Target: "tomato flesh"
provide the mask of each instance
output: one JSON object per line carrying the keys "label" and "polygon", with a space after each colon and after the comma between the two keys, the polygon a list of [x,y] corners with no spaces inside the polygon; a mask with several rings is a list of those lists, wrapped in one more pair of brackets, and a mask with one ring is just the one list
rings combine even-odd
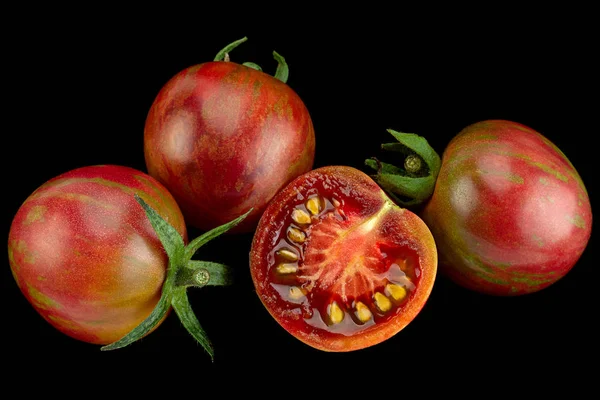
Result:
{"label": "tomato flesh", "polygon": [[430,232],[417,216],[393,204],[368,176],[357,170],[347,167],[326,167],[312,171],[297,179],[280,194],[269,207],[261,220],[253,245],[251,263],[253,278],[262,301],[272,314],[284,328],[311,346],[324,350],[347,351],[372,345],[394,334],[414,318],[428,296],[436,269],[435,247]]}

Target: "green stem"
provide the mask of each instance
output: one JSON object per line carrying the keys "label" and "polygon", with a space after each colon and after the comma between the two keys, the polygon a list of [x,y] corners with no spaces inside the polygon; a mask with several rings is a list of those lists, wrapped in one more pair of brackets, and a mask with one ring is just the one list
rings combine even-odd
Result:
{"label": "green stem", "polygon": [[200,261],[192,260],[187,264],[197,268],[201,268],[208,272],[210,279],[206,282],[206,286],[227,286],[233,284],[233,272],[231,268],[223,264],[213,262],[205,261]]}
{"label": "green stem", "polygon": [[404,168],[406,172],[412,174],[416,174],[420,172],[422,168],[422,162],[420,157],[416,155],[411,154],[406,157],[404,161]]}
{"label": "green stem", "polygon": [[438,154],[423,137],[410,133],[401,133],[388,128],[388,132],[399,142],[395,143],[385,143],[381,145],[382,150],[399,154],[402,158],[403,167],[399,167],[381,161],[374,157],[365,160],[365,164],[376,171],[371,177],[387,192],[394,201],[405,207],[418,205],[427,201],[432,195],[441,164],[441,160]]}
{"label": "green stem", "polygon": [[198,287],[198,288],[206,286],[210,279],[210,273],[204,268],[197,268],[193,269],[189,268],[182,268],[178,271],[176,285],[178,286],[185,287]]}
{"label": "green stem", "polygon": [[218,263],[206,261],[190,260],[185,268],[180,269],[178,274],[177,281],[178,286],[194,287],[215,286],[222,286],[231,285],[233,281],[233,271],[226,265]]}

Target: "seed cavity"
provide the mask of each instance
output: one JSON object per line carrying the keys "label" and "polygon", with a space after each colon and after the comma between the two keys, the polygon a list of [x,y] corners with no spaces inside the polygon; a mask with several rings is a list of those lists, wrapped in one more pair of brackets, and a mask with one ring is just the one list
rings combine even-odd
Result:
{"label": "seed cavity", "polygon": [[386,312],[390,310],[392,306],[392,305],[391,301],[383,294],[379,292],[376,292],[374,296],[375,303],[378,309],[382,312]]}
{"label": "seed cavity", "polygon": [[337,303],[335,301],[329,305],[328,310],[328,314],[332,323],[335,324],[339,324],[344,318],[344,314],[343,310],[339,307]]}
{"label": "seed cavity", "polygon": [[395,284],[389,283],[391,284],[386,285],[386,293],[388,294],[397,301],[400,301],[406,297],[407,293],[406,289],[402,286]]}
{"label": "seed cavity", "polygon": [[305,211],[300,209],[294,209],[291,216],[294,221],[299,224],[310,224],[311,222],[311,218],[309,214]]}
{"label": "seed cavity", "polygon": [[306,238],[306,234],[302,231],[296,228],[290,228],[288,231],[288,236],[291,241],[298,243],[302,243],[304,242]]}
{"label": "seed cavity", "polygon": [[289,261],[297,261],[298,259],[298,255],[294,252],[288,249],[283,248],[283,249],[278,250],[276,254],[282,258]]}
{"label": "seed cavity", "polygon": [[313,197],[307,200],[306,207],[310,212],[311,214],[316,215],[320,212],[320,201],[318,197]]}
{"label": "seed cavity", "polygon": [[284,263],[277,265],[276,269],[279,274],[283,274],[284,275],[296,273],[298,270],[298,268],[296,264]]}
{"label": "seed cavity", "polygon": [[302,289],[298,288],[300,287],[293,286],[289,288],[289,297],[294,300],[298,300],[305,296],[305,294]]}
{"label": "seed cavity", "polygon": [[355,306],[356,310],[356,315],[359,320],[364,323],[368,321],[372,318],[372,314],[368,307],[363,303],[359,301],[360,302],[357,302]]}

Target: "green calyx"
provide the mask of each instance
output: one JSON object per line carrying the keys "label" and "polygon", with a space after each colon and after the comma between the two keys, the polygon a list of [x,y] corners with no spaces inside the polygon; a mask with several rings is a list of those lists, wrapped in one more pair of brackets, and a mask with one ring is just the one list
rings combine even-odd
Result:
{"label": "green calyx", "polygon": [[425,202],[431,197],[441,165],[441,159],[434,149],[430,146],[425,138],[412,133],[404,133],[390,129],[386,130],[399,142],[395,143],[385,143],[381,145],[382,150],[395,153],[404,159],[402,167],[380,161],[375,157],[365,160],[365,164],[377,172],[370,176],[386,191],[395,202],[404,207],[415,206]]}
{"label": "green calyx", "polygon": [[[275,51],[273,51],[273,55],[274,59],[278,62],[278,65],[274,77],[286,84],[289,76],[289,68],[284,58],[279,54]],[[218,52],[213,61],[223,61],[228,62],[230,61],[229,54],[232,50],[242,43],[247,41],[247,37],[244,37],[231,43],[226,46]],[[260,71],[263,69],[258,65],[252,62],[245,62],[241,65]]]}
{"label": "green calyx", "polygon": [[181,235],[140,197],[135,195],[136,200],[144,209],[168,256],[169,262],[160,300],[149,316],[136,327],[122,338],[117,341],[102,347],[103,351],[121,348],[133,343],[147,334],[161,322],[169,310],[173,308],[184,327],[202,346],[214,360],[214,351],[211,343],[195,315],[188,300],[187,288],[192,287],[200,288],[206,286],[224,286],[232,283],[232,272],[228,266],[219,263],[195,260],[191,259],[201,246],[224,233],[241,222],[252,210],[229,222],[206,232],[193,240],[186,246]]}

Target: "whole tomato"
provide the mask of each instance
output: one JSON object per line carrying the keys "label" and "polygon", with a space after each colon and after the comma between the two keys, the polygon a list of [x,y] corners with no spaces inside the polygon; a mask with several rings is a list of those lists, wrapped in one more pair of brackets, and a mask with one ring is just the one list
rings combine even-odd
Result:
{"label": "whole tomato", "polygon": [[239,64],[229,60],[228,52],[247,39],[243,38],[224,48],[213,61],[191,66],[177,73],[161,88],[148,113],[144,133],[144,151],[148,172],[167,187],[179,204],[188,223],[203,230],[211,229],[252,210],[246,219],[231,232],[248,232],[254,229],[267,204],[289,181],[312,168],[315,152],[315,136],[311,118],[303,101],[287,84],[288,69],[283,57],[273,52],[279,64],[275,77],[262,72],[257,65],[249,63]]}
{"label": "whole tomato", "polygon": [[437,254],[434,239],[425,223],[415,213],[395,205],[368,175],[354,168],[345,166],[328,166],[315,169],[298,177],[274,197],[261,217],[253,239],[250,256],[251,277],[260,300],[271,315],[285,330],[302,342],[316,349],[332,352],[346,352],[373,346],[386,340],[405,328],[419,313],[428,299],[434,283],[437,269]]}
{"label": "whole tomato", "polygon": [[[591,206],[585,186],[578,172],[562,151],[540,133],[522,124],[505,120],[486,120],[468,126],[452,139],[444,150],[439,171],[434,167],[425,172],[434,188],[431,197],[427,197],[420,214],[433,232],[439,252],[440,272],[465,288],[490,295],[511,296],[536,292],[549,286],[565,276],[577,262],[587,245],[591,234],[592,218]],[[377,179],[389,190],[402,195],[401,184],[395,186],[390,178],[391,166],[379,166],[371,160],[369,165],[380,168]]]}
{"label": "whole tomato", "polygon": [[152,177],[136,169],[117,165],[100,165],[77,168],[50,179],[31,194],[21,205],[12,221],[8,242],[9,261],[15,281],[26,298],[40,315],[54,327],[69,336],[88,343],[105,345],[100,350],[118,349],[132,343],[156,329],[173,309],[186,329],[213,358],[214,352],[211,343],[195,316],[187,296],[187,288],[229,285],[232,281],[232,271],[224,264],[191,259],[200,247],[240,223],[250,211],[189,241],[184,218],[175,200],[165,187]]}
{"label": "whole tomato", "polygon": [[78,168],[52,178],[37,189],[22,203],[11,224],[8,241],[9,262],[15,280],[23,294],[39,314],[54,327],[69,336],[88,343],[108,344],[121,338],[147,318],[159,301],[168,263],[162,244],[143,210],[133,197],[135,193],[144,199],[187,240],[187,234],[184,219],[176,202],[167,190],[151,176],[129,167],[107,165]]}

